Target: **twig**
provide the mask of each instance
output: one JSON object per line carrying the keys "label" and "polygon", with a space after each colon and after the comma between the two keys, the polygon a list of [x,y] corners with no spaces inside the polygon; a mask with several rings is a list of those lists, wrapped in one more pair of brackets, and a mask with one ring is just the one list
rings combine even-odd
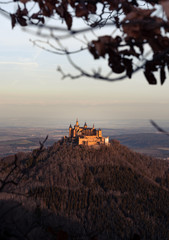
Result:
{"label": "twig", "polygon": [[169,133],[162,128],[156,123],[152,120],[150,120],[150,123],[160,132],[164,133],[165,135],[169,136]]}

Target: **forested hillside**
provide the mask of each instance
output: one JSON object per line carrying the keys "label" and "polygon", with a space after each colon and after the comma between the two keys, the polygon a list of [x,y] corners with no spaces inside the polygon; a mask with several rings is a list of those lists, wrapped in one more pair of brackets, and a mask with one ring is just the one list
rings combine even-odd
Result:
{"label": "forested hillside", "polygon": [[[22,236],[31,237],[28,239],[37,239],[44,235],[44,239],[159,239],[163,240],[168,239],[168,228],[169,224],[168,207],[169,194],[168,190],[169,186],[169,163],[163,160],[146,157],[140,154],[134,152],[123,146],[118,141],[113,140],[110,146],[103,146],[99,148],[92,148],[81,146],[76,146],[60,141],[56,143],[51,147],[47,149],[35,150],[29,154],[21,153],[17,155],[1,159],[1,179],[5,179],[5,176],[10,173],[13,163],[17,160],[17,167],[10,175],[7,182],[1,190],[1,203],[7,210],[9,214],[5,214],[1,209],[0,216],[1,233],[5,240],[7,228],[9,233],[12,228],[16,228],[16,221],[11,219],[17,218],[17,223],[22,222],[22,234],[18,231]],[[12,207],[14,203],[20,205],[15,208]],[[27,224],[24,227],[24,220]],[[14,180],[16,184],[12,182]]]}

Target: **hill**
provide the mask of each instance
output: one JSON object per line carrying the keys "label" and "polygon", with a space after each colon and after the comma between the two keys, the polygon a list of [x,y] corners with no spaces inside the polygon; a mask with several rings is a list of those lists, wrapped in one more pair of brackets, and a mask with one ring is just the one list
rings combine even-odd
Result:
{"label": "hill", "polygon": [[[101,239],[154,239],[168,240],[168,233],[169,219],[168,213],[169,187],[169,163],[166,161],[149,157],[136,153],[121,145],[117,140],[113,140],[110,146],[103,146],[99,148],[90,148],[82,146],[75,146],[59,141],[47,149],[35,150],[31,153],[22,153],[1,159],[1,180],[8,176],[0,194],[1,202],[0,214],[1,238],[6,239],[6,233],[13,232],[18,236],[27,236],[23,239]],[[7,239],[13,239],[11,234]],[[6,215],[2,209],[6,209]],[[3,181],[0,182],[2,188]]]}

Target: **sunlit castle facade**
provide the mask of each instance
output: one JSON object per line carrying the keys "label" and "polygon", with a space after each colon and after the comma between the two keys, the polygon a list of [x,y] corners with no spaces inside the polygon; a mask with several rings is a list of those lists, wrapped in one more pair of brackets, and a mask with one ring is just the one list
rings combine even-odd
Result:
{"label": "sunlit castle facade", "polygon": [[103,137],[102,134],[102,130],[100,129],[96,130],[94,127],[94,123],[92,128],[89,128],[86,123],[85,123],[83,127],[80,127],[77,119],[73,129],[71,125],[69,127],[69,139],[71,139],[73,143],[76,139],[77,144],[80,145],[85,145],[89,146],[96,145],[108,145],[109,143],[109,137]]}

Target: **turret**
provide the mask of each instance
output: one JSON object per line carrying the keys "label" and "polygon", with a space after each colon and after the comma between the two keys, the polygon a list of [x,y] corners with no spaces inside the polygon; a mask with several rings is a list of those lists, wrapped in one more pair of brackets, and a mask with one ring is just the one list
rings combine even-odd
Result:
{"label": "turret", "polygon": [[99,135],[97,136],[102,137],[102,131],[99,127],[98,134]]}
{"label": "turret", "polygon": [[74,128],[75,132],[73,132],[73,137],[75,137],[76,136],[79,129],[79,126],[78,119],[76,119],[76,125],[75,123]]}
{"label": "turret", "polygon": [[77,117],[76,122],[76,126],[79,126],[78,119]]}
{"label": "turret", "polygon": [[84,127],[86,130],[87,126],[86,122],[85,121]]}
{"label": "turret", "polygon": [[73,129],[73,137],[77,136],[76,135],[75,129]]}
{"label": "turret", "polygon": [[96,131],[96,136],[98,137],[102,137],[102,130],[99,128],[100,129]]}
{"label": "turret", "polygon": [[72,137],[72,127],[70,123],[69,130],[69,137]]}

